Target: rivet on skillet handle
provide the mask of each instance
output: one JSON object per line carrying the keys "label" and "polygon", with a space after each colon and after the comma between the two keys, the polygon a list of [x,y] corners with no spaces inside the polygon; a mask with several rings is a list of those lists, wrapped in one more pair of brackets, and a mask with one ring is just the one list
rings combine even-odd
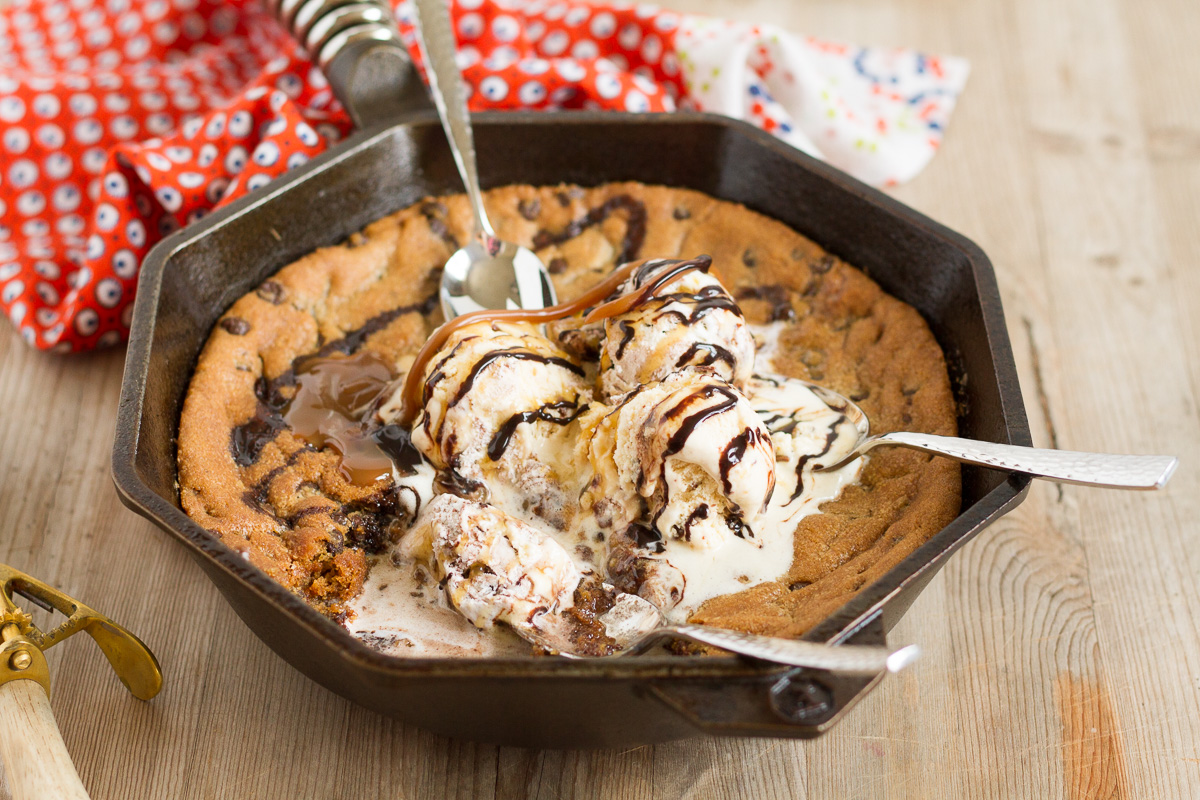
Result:
{"label": "rivet on skillet handle", "polygon": [[[685,718],[701,732],[718,735],[814,738],[827,730],[881,680],[883,673],[875,676],[857,676],[803,668],[784,671],[749,671],[743,676],[723,680],[677,678],[653,682],[652,693]],[[885,645],[885,637],[878,615],[841,643]]]}
{"label": "rivet on skillet handle", "polygon": [[377,0],[265,0],[267,7],[314,59],[326,75],[335,94],[347,109],[357,127],[362,128],[384,122],[397,120],[406,114],[433,108],[421,79],[396,28],[390,7]]}

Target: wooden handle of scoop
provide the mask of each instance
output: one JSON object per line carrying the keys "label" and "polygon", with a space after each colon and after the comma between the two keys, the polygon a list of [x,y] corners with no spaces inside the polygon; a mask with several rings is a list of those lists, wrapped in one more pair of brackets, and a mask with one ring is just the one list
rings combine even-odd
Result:
{"label": "wooden handle of scoop", "polygon": [[37,681],[21,679],[0,685],[0,756],[3,760],[8,784],[14,800],[39,800],[46,798],[69,800],[88,800],[88,796],[66,748],[52,711],[46,691]]}

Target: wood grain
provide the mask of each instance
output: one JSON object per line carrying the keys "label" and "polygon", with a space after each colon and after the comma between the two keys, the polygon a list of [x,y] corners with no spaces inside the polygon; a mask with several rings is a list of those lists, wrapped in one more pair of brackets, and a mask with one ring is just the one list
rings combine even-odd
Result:
{"label": "wood grain", "polygon": [[1125,800],[1130,796],[1123,747],[1123,734],[1116,724],[1107,692],[1103,688],[1077,678],[1065,671],[1055,683],[1056,698],[1062,723],[1062,756],[1068,796],[1072,798],[1103,798],[1107,800]]}
{"label": "wood grain", "polygon": [[1185,460],[1166,494],[1129,494],[1036,484],[1026,503],[960,552],[922,594],[892,637],[921,643],[926,655],[912,670],[878,688],[830,734],[818,741],[695,740],[617,752],[530,751],[449,741],[380,717],[311,684],[251,636],[179,547],[118,504],[107,467],[122,361],[120,351],[67,359],[33,354],[9,331],[0,332],[0,558],[92,603],[140,634],[162,660],[166,688],[151,704],[129,698],[90,643],[75,640],[49,651],[57,719],[92,797],[345,798],[816,798],[933,797],[1192,798],[1200,784],[1200,475],[1192,462],[1200,449],[1200,49],[1200,14],[1194,0],[811,0],[678,0],[668,5],[861,43],[907,45],[970,57],[973,72],[940,155],[896,196],[978,241],[995,264],[1036,443],[1067,448],[1180,454]]}
{"label": "wood grain", "polygon": [[14,680],[0,686],[0,729],[6,733],[0,737],[0,751],[9,787],[15,800],[41,800],[45,798],[58,798],[62,800],[89,800],[58,729],[46,692],[42,685],[32,680]]}

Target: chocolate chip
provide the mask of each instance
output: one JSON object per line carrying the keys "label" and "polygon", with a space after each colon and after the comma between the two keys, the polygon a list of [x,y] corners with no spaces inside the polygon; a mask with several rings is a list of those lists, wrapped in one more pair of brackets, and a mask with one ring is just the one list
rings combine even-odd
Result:
{"label": "chocolate chip", "polygon": [[532,221],[536,219],[540,213],[541,207],[540,200],[534,199],[520,201],[518,205],[518,210],[521,216],[527,220]]}
{"label": "chocolate chip", "polygon": [[440,238],[445,239],[449,233],[448,228],[445,223],[440,219],[435,217],[431,217],[427,220],[432,233]]}
{"label": "chocolate chip", "polygon": [[349,249],[355,249],[364,245],[369,241],[368,237],[360,232],[357,232],[350,235],[347,239],[345,245]]}
{"label": "chocolate chip", "polygon": [[755,254],[748,248],[742,253],[742,260],[744,265],[749,268],[755,268],[757,265],[757,259]]}
{"label": "chocolate chip", "polygon": [[829,272],[835,264],[835,259],[832,255],[826,254],[816,261],[810,264],[810,270],[817,274],[823,274]]}
{"label": "chocolate chip", "polygon": [[792,591],[796,591],[804,588],[812,584],[809,581],[799,580],[788,585],[788,589]]}
{"label": "chocolate chip", "polygon": [[674,209],[673,214],[674,219],[679,220],[685,220],[691,218],[691,211],[685,207],[679,206]]}
{"label": "chocolate chip", "polygon": [[565,208],[569,206],[571,201],[570,197],[564,192],[559,191],[561,192],[557,192],[555,196],[560,205]]}
{"label": "chocolate chip", "polygon": [[551,259],[548,265],[548,270],[550,274],[555,275],[560,274],[566,270],[568,264],[565,258],[560,257],[556,257]]}
{"label": "chocolate chip", "polygon": [[855,391],[849,394],[849,398],[856,403],[867,399],[870,395],[869,389],[864,388]]}
{"label": "chocolate chip", "polygon": [[443,216],[448,213],[448,208],[443,203],[436,201],[427,201],[421,205],[420,210],[422,214],[428,217],[437,216]]}
{"label": "chocolate chip", "polygon": [[258,287],[256,291],[257,296],[263,300],[275,305],[281,304],[285,299],[287,292],[284,286],[278,282],[273,280],[268,280]]}
{"label": "chocolate chip", "polygon": [[793,307],[786,301],[782,302],[772,307],[770,318],[770,322],[785,321],[794,321],[796,318],[796,313]]}
{"label": "chocolate chip", "polygon": [[219,324],[221,328],[233,335],[242,336],[249,332],[251,326],[246,320],[234,317],[228,317],[221,320]]}

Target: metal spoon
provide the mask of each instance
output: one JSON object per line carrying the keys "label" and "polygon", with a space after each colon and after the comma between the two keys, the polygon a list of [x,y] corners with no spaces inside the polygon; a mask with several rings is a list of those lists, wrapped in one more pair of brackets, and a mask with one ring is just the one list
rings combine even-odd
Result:
{"label": "metal spoon", "polygon": [[545,267],[537,256],[529,249],[499,240],[486,214],[478,181],[472,130],[466,104],[466,91],[455,60],[456,46],[449,8],[444,0],[416,0],[419,36],[426,61],[431,93],[474,212],[475,228],[470,242],[451,256],[444,269],[440,293],[442,308],[446,319],[480,309],[541,308],[556,304],[555,292]]}
{"label": "metal spoon", "polygon": [[667,624],[657,607],[639,596],[620,593],[614,607],[598,618],[609,637],[615,641],[615,652],[606,656],[583,655],[570,651],[573,641],[569,634],[560,636],[550,629],[542,635],[532,630],[523,630],[522,634],[539,644],[567,658],[579,659],[624,657],[640,653],[665,638],[683,639],[771,662],[793,666],[827,670],[849,675],[873,676],[883,672],[897,672],[914,662],[921,652],[915,644],[890,651],[884,647],[865,645],[836,645],[764,636],[694,624]]}
{"label": "metal spoon", "polygon": [[859,440],[848,454],[836,462],[815,465],[814,470],[836,469],[875,447],[887,445],[906,447],[949,457],[959,461],[1005,471],[1021,473],[1056,482],[1119,489],[1154,490],[1164,487],[1179,463],[1176,457],[1104,454],[1035,448],[914,432],[892,432],[873,436],[869,435],[869,419],[856,403],[832,390],[806,381],[801,381],[829,406],[846,414],[859,433]]}

